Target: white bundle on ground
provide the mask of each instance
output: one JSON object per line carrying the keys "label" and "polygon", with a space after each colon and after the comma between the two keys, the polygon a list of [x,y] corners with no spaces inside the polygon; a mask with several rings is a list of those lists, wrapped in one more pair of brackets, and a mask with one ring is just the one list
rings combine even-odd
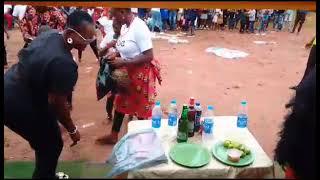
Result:
{"label": "white bundle on ground", "polygon": [[278,44],[276,42],[272,41],[266,42],[268,41],[253,41],[253,43],[258,44],[264,44],[262,45],[269,44]]}
{"label": "white bundle on ground", "polygon": [[220,57],[226,58],[229,59],[235,59],[247,57],[250,54],[237,50],[233,50],[225,48],[211,47],[207,48],[206,51],[208,53],[212,53]]}
{"label": "white bundle on ground", "polygon": [[189,43],[189,41],[185,39],[179,39],[178,36],[180,35],[169,34],[161,32],[162,33],[152,33],[152,36],[151,34],[152,39],[158,39],[169,40],[167,41],[171,44],[178,44]]}

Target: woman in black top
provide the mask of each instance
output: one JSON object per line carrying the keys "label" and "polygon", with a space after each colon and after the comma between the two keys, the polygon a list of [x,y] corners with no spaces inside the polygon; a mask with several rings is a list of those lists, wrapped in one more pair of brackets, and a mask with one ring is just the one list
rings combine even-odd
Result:
{"label": "woman in black top", "polygon": [[4,75],[4,125],[27,140],[31,146],[35,151],[36,163],[33,178],[54,178],[58,159],[63,147],[63,142],[57,120],[66,128],[69,133],[74,145],[80,140],[80,135],[70,116],[70,110],[67,105],[67,96],[72,92],[78,78],[77,65],[74,61],[71,52],[73,48],[83,51],[88,44],[94,40],[95,32],[94,23],[89,14],[83,11],[75,11],[68,17],[66,30],[60,33],[55,30],[51,30],[42,34],[33,40],[27,48],[23,48],[19,53],[19,62],[11,67]]}

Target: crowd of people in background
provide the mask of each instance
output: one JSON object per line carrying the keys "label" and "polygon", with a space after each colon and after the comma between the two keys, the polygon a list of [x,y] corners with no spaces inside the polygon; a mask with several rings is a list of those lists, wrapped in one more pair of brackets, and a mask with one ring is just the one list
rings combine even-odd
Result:
{"label": "crowd of people in background", "polygon": [[[306,19],[307,11],[299,10],[291,10],[253,9],[182,9],[169,9],[153,8],[149,9],[143,8],[131,8],[134,15],[135,15],[145,21],[152,32],[155,31],[161,32],[179,30],[187,32],[190,32],[190,35],[194,35],[194,30],[202,30],[204,29],[218,31],[222,31],[226,30],[233,31],[236,29],[241,33],[254,33],[256,32],[263,33],[269,30],[284,31],[289,31],[293,34],[297,28],[299,33]],[[76,9],[81,9],[87,11],[92,17],[95,23],[102,17],[108,17],[108,8],[96,7],[90,7],[86,8],[78,7],[51,7],[50,10],[40,13],[42,17],[38,17],[41,19],[38,23],[45,24],[51,23],[50,26],[58,29],[63,27],[63,17],[65,18]],[[27,14],[33,13],[32,9],[28,10],[27,6],[18,5],[13,7],[10,5],[5,5],[4,14],[4,18],[8,28],[9,29],[13,28],[15,23],[27,18]],[[62,14],[63,16],[59,16],[58,14]],[[273,27],[269,27],[271,23]],[[104,31],[101,32],[105,35]]]}
{"label": "crowd of people in background", "polygon": [[[190,32],[190,35],[194,35],[194,30],[201,30],[205,29],[222,31],[226,30],[233,31],[237,28],[240,33],[253,33],[257,32],[262,33],[270,30],[295,32],[295,31],[298,26],[298,34],[301,30],[302,26],[306,19],[307,11],[297,10],[298,11],[291,10],[253,9],[177,9],[162,9],[158,8],[146,9],[142,9],[138,8],[138,16],[147,23],[151,31],[159,31],[178,30]],[[273,27],[269,27],[271,23]]]}

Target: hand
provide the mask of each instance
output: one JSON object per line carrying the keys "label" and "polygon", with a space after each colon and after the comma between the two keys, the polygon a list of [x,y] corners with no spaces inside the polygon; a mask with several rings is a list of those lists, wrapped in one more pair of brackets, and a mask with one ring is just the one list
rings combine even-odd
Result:
{"label": "hand", "polygon": [[114,60],[116,58],[117,54],[116,52],[108,52],[107,56],[106,54],[106,59]]}
{"label": "hand", "polygon": [[80,134],[78,130],[77,130],[75,134],[70,134],[70,138],[71,138],[73,142],[70,146],[71,147],[77,144],[78,141],[80,141]]}
{"label": "hand", "polygon": [[119,67],[125,66],[127,62],[123,59],[119,57],[117,57],[113,60],[108,62],[111,64],[111,65],[118,68]]}

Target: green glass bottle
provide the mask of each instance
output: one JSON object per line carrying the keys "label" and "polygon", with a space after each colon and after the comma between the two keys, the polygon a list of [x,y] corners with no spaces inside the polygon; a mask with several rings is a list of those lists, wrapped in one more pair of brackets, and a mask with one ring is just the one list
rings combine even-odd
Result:
{"label": "green glass bottle", "polygon": [[177,140],[178,143],[183,142],[187,142],[188,138],[188,106],[185,104],[184,103],[182,113],[180,118],[179,121],[178,127]]}

